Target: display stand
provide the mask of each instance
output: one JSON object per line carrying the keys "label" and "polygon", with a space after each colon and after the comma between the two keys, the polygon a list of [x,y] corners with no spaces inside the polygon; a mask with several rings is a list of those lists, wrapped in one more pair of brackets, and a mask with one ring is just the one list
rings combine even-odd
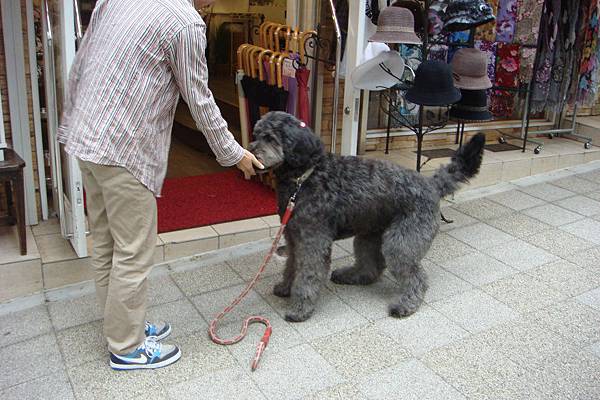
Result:
{"label": "display stand", "polygon": [[[386,91],[384,97],[388,104],[386,108],[384,101],[381,110],[388,116],[387,121],[385,154],[389,154],[389,143],[391,136],[391,126],[392,120],[415,133],[417,137],[417,162],[416,169],[420,172],[421,164],[422,143],[424,135],[442,128],[447,125],[448,120],[435,124],[424,125],[424,106],[419,106],[418,118],[416,122],[410,121],[401,111],[401,100],[407,88],[404,82]],[[522,114],[521,137],[516,137],[503,133],[499,139],[499,143],[506,143],[506,137],[522,140],[522,152],[525,152],[528,143],[533,144],[535,154],[541,153],[544,143],[529,138],[529,133],[531,118],[531,112],[532,93],[535,77],[535,73],[527,84],[518,88],[497,86],[493,86],[491,90],[500,90],[524,94],[525,98],[522,103],[521,116]],[[419,1],[424,6],[421,10],[423,25],[421,52],[422,60],[428,60],[429,46],[436,45],[445,45],[451,47],[474,47],[475,29],[471,29],[468,42],[459,43],[451,43],[431,41],[428,33],[429,27],[428,10],[431,4],[431,0]],[[558,111],[559,118],[558,123],[554,117],[553,129],[540,131],[536,131],[536,134],[545,134],[552,138],[556,136],[569,136],[583,142],[586,149],[591,147],[592,139],[576,134],[577,102],[575,104],[571,127],[567,129],[560,129],[566,103],[566,92]],[[465,128],[465,121],[458,121],[455,142],[461,146]],[[575,79],[575,69],[573,64],[568,78],[565,67],[563,79]],[[520,45],[526,47],[540,49],[542,36],[538,35],[538,43],[534,45]],[[534,66],[538,65],[540,52],[537,50],[534,62]],[[573,56],[572,63],[578,62]]]}
{"label": "display stand", "polygon": [[[385,154],[389,154],[389,146],[391,126],[392,120],[415,133],[417,140],[417,153],[416,170],[419,172],[422,166],[421,162],[422,146],[424,135],[443,128],[448,124],[448,113],[450,104],[437,107],[446,108],[445,117],[437,121],[430,121],[426,126],[424,119],[424,106],[419,106],[418,116],[417,121],[411,121],[401,110],[400,99],[404,97],[405,92],[408,88],[403,81],[397,85],[389,89],[384,93],[384,97],[387,102],[387,108],[382,106],[382,111],[388,116],[387,121]],[[421,17],[423,28],[421,45],[413,45],[421,47],[422,62],[428,59],[429,50],[429,46],[438,45],[445,45],[459,47],[473,47],[475,29],[471,29],[468,42],[464,43],[450,43],[434,41],[430,41],[429,34],[429,25],[428,12],[431,2],[430,0],[426,0],[421,2],[424,7],[421,7]]]}

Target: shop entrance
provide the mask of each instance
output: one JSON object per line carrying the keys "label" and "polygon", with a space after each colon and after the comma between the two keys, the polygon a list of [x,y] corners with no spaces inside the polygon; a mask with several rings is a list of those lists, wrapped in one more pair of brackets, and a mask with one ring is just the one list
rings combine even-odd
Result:
{"label": "shop entrance", "polygon": [[[173,126],[168,169],[162,195],[158,200],[159,233],[273,214],[275,210],[275,196],[272,189],[256,181],[245,181],[236,167],[225,168],[218,164],[203,134],[197,127],[185,102],[180,99]],[[41,42],[45,44],[44,53],[38,60],[43,76],[40,86],[43,108],[47,112],[43,130],[44,146],[48,161],[49,189],[48,199],[56,214],[70,231],[63,230],[63,235],[80,248],[80,256],[85,256],[85,217],[82,200],[81,218],[73,218],[73,212],[58,212],[59,200],[72,200],[71,180],[80,182],[74,174],[80,173],[77,166],[54,140],[59,121],[67,74],[72,56],[68,60],[65,53],[76,48],[76,43],[71,43],[65,38],[74,37],[79,25],[84,36],[97,0],[38,0],[33,2],[41,17],[35,31]],[[239,108],[235,77],[237,68],[236,51],[240,44],[254,42],[258,39],[259,25],[265,21],[285,23],[287,4],[286,0],[237,0],[233,1],[220,1],[199,11],[207,25],[207,43],[206,56],[209,73],[209,87],[222,114],[237,142],[242,143]],[[65,197],[56,192],[56,182],[63,182]],[[48,40],[47,31],[54,33],[54,42]],[[77,237],[73,236],[74,222],[79,232]]]}

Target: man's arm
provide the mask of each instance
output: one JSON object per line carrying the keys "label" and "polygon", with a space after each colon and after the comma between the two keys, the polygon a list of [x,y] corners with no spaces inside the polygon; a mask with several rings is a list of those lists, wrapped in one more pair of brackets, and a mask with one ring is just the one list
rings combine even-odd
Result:
{"label": "man's arm", "polygon": [[187,26],[172,39],[167,48],[168,58],[182,96],[187,103],[198,128],[206,137],[209,145],[216,156],[217,161],[224,166],[231,166],[240,162],[245,155],[245,151],[235,140],[233,136],[228,130],[227,123],[223,118],[208,86],[208,72],[205,55],[206,40],[205,33],[205,25],[198,23]]}

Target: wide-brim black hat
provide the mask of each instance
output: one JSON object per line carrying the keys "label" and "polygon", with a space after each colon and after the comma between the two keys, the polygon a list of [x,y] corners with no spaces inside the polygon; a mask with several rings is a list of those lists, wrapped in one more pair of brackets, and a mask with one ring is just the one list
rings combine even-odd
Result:
{"label": "wide-brim black hat", "polygon": [[467,30],[494,21],[496,17],[494,16],[492,7],[482,0],[452,0],[448,6],[443,16],[443,21],[444,23],[443,30],[447,32],[455,32]]}
{"label": "wide-brim black hat", "polygon": [[405,98],[412,103],[425,106],[441,106],[454,104],[461,99],[461,94],[460,90],[454,87],[451,68],[448,64],[438,61],[429,60],[420,64],[415,74],[414,82],[412,86],[407,92]]}
{"label": "wide-brim black hat", "polygon": [[462,97],[460,101],[452,106],[450,110],[450,118],[463,121],[488,121],[492,119],[492,115],[488,108],[487,99],[487,90],[461,90]]}

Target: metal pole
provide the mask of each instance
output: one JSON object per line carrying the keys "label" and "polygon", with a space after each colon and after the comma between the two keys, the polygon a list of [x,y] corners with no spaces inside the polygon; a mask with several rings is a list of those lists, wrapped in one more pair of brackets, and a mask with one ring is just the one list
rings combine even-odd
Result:
{"label": "metal pole", "polygon": [[421,154],[423,135],[423,119],[424,115],[423,106],[419,106],[419,123],[417,139],[417,163],[416,168],[417,172],[420,172],[421,166]]}
{"label": "metal pole", "polygon": [[339,83],[339,71],[341,60],[341,33],[338,21],[337,19],[335,6],[333,0],[329,0],[329,3],[336,33],[336,60],[335,69],[334,90],[333,107],[332,130],[332,139],[331,152],[335,154],[336,148],[337,124],[338,111]]}

